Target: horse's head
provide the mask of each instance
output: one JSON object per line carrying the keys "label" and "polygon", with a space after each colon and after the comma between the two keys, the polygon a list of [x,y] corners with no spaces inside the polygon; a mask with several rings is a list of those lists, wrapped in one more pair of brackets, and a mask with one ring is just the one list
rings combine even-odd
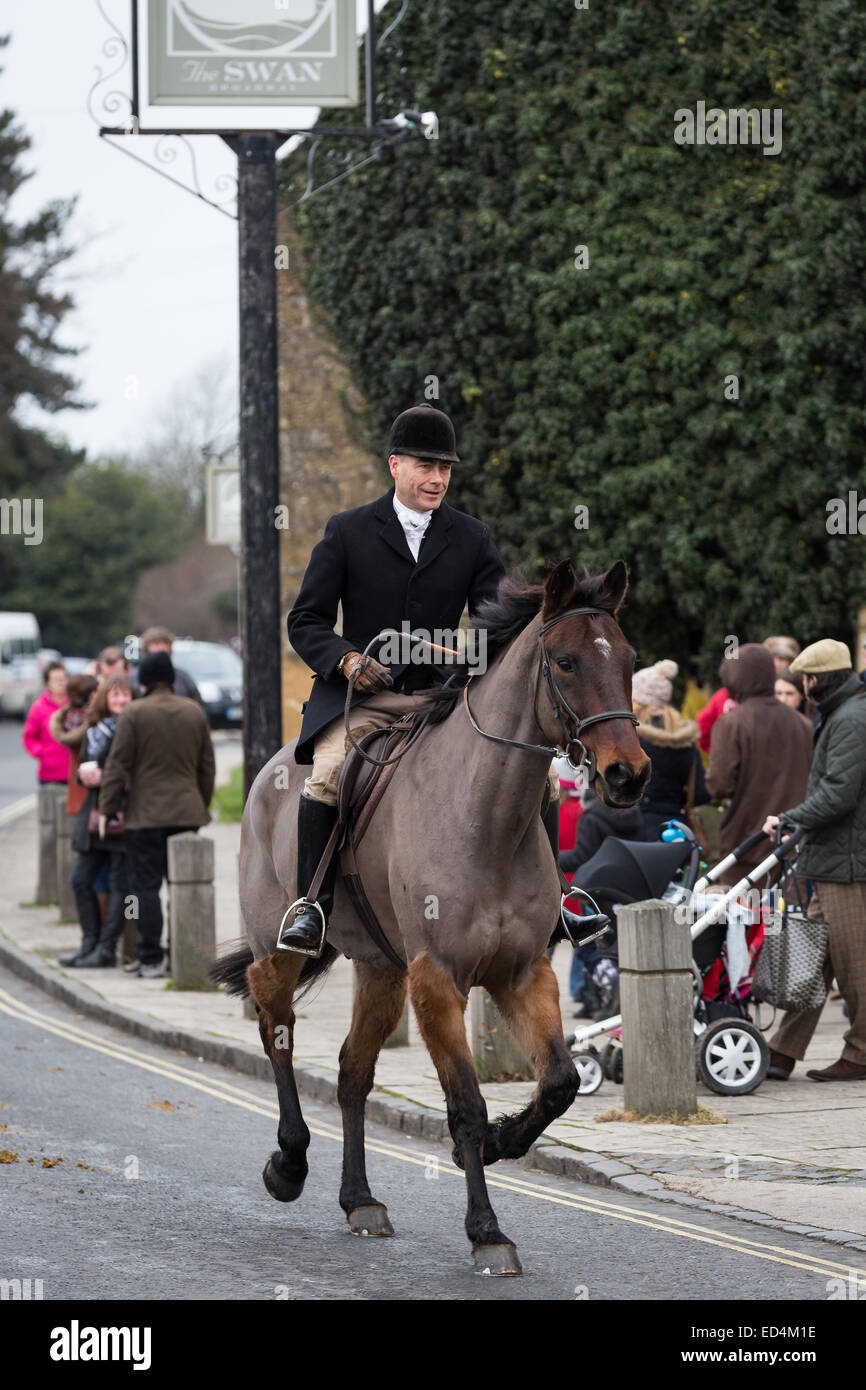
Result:
{"label": "horse's head", "polygon": [[[626,807],[638,801],[650,776],[651,763],[641,747],[631,718],[631,680],[635,655],[615,619],[628,587],[628,570],[622,560],[591,581],[578,581],[570,561],[562,561],[552,570],[545,585],[541,614],[542,624],[552,624],[540,637],[547,657],[546,697],[538,700],[538,715],[546,736],[559,745],[564,745],[563,725],[571,739],[578,736],[578,723],[618,710],[620,717],[598,719],[579,733],[580,741],[595,758],[594,790],[609,806]],[[587,608],[592,612],[571,614],[571,610]]]}

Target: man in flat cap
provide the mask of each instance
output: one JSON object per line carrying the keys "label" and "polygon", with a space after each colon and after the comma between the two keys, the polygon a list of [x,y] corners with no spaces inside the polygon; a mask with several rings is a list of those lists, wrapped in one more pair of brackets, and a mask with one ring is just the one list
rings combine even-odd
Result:
{"label": "man in flat cap", "polygon": [[[807,1075],[816,1081],[844,1081],[866,1079],[866,691],[853,669],[849,648],[839,641],[824,639],[809,646],[791,663],[791,672],[803,674],[805,692],[816,704],[820,718],[815,735],[814,755],[804,801],[788,810],[767,818],[762,829],[773,835],[780,821],[800,825],[806,832],[797,867],[798,876],[813,879],[814,889],[809,914],[826,922],[830,941],[824,976],[829,988],[834,976],[848,1008],[849,1024],[841,1057],[828,1068],[808,1070]],[[782,1080],[790,1075],[797,1059],[802,1061],[821,1014],[821,1008],[787,1015],[770,1040],[770,1078]]]}
{"label": "man in flat cap", "polygon": [[[363,651],[381,631],[457,629],[465,605],[473,616],[484,599],[495,597],[505,569],[486,525],[445,503],[452,465],[459,462],[453,425],[448,415],[426,404],[401,413],[390,428],[388,467],[395,485],[376,502],[332,516],[313,552],[287,623],[290,644],[316,674],[295,751],[296,762],[313,765],[300,797],[298,831],[298,896],[306,895],[337,818],[337,788],[346,753],[344,714],[348,678],[355,673],[352,730],[385,727],[426,702],[426,691],[446,678],[440,665],[416,664],[390,669]],[[323,924],[314,905],[300,905],[291,921],[285,917],[276,948],[317,956],[321,948]],[[333,900],[336,863],[333,859],[317,900],[327,920]],[[334,631],[340,603],[343,611],[342,636]]]}

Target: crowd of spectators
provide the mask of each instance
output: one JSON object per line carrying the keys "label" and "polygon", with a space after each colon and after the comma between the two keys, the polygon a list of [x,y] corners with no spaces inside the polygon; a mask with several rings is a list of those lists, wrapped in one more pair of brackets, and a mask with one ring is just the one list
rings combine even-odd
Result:
{"label": "crowd of spectators", "polygon": [[[664,825],[674,819],[694,826],[703,845],[712,815],[718,818],[719,860],[759,829],[771,836],[797,825],[805,832],[798,865],[810,894],[809,913],[826,921],[830,938],[824,978],[837,984],[849,1021],[841,1057],[831,1067],[807,1072],[818,1082],[866,1078],[866,672],[857,677],[847,645],[828,638],[802,650],[792,637],[769,637],[762,643],[739,644],[720,664],[720,685],[693,719],[684,718],[671,702],[677,664],[666,660],[637,671],[633,679],[633,706],[641,745],[652,761],[652,777],[638,806],[624,811],[605,806],[590,789],[584,793],[573,846],[560,853],[562,871],[570,875],[591,858],[607,835],[629,840],[657,840]],[[803,1056],[820,1017],[820,1009],[786,1016],[770,1040],[770,1078],[784,1081]],[[571,983],[577,1019],[602,1016],[590,969],[594,947],[575,952]],[[730,888],[767,856],[766,841],[741,858],[718,884]]]}
{"label": "crowd of spectators", "polygon": [[86,674],[67,677],[62,661],[51,661],[44,670],[45,689],[29,709],[22,736],[25,749],[37,760],[37,782],[67,786],[66,812],[75,816],[72,844],[76,857],[71,879],[81,930],[79,949],[60,958],[62,964],[77,968],[108,968],[116,966],[118,944],[127,921],[137,922],[136,959],[124,966],[126,973],[163,979],[170,971],[164,946],[160,889],[167,870],[167,839],[173,834],[197,829],[210,821],[208,810],[214,783],[214,757],[207,717],[195,681],[171,662],[173,635],[164,627],[152,627],[140,635],[138,664],[132,669],[121,647],[105,646]]}

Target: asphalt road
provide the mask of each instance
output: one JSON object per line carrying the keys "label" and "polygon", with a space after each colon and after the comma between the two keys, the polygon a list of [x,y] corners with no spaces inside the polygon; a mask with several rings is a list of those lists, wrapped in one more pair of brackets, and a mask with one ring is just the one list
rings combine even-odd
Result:
{"label": "asphalt road", "polygon": [[17,720],[0,717],[0,811],[27,796],[35,793],[37,788],[37,765],[35,760],[28,755],[21,742],[23,722]]}
{"label": "asphalt road", "polygon": [[369,1125],[369,1167],[374,1194],[388,1206],[397,1235],[384,1241],[351,1236],[337,1201],[341,1150],[338,1112],[327,1105],[303,1102],[312,1137],[308,1185],[299,1203],[281,1206],[266,1194],[259,1173],[275,1141],[275,1099],[271,1086],[148,1044],[84,1018],[0,970],[0,1148],[8,1151],[0,1168],[0,1278],[42,1279],[45,1299],[228,1300],[707,1300],[827,1300],[828,1280],[866,1262],[822,1243],[564,1180],[503,1164],[490,1171],[491,1191],[501,1226],[518,1245],[524,1268],[522,1280],[476,1276],[463,1230],[464,1184],[444,1147]]}

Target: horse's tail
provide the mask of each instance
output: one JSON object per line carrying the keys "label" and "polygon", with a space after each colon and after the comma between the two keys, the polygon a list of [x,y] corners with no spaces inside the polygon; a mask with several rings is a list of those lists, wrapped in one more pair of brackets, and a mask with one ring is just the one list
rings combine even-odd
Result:
{"label": "horse's tail", "polygon": [[339,953],[330,943],[326,942],[322,954],[319,958],[308,958],[301,973],[298,986],[293,997],[293,1004],[305,997],[313,985],[328,972],[338,957]]}
{"label": "horse's tail", "polygon": [[[254,960],[253,952],[246,942],[239,942],[234,949],[225,953],[212,963],[208,970],[208,976],[214,983],[224,986],[228,994],[243,998],[249,997],[250,991],[247,979],[247,970]],[[299,986],[294,996],[295,1001],[302,999],[316,981],[328,971],[338,957],[338,951],[327,942],[319,959],[311,957],[305,961],[299,980]]]}
{"label": "horse's tail", "polygon": [[246,941],[239,941],[234,949],[218,957],[208,968],[208,977],[213,983],[224,986],[228,994],[243,998],[249,997],[250,991],[246,976],[247,969],[254,961],[253,953]]}

